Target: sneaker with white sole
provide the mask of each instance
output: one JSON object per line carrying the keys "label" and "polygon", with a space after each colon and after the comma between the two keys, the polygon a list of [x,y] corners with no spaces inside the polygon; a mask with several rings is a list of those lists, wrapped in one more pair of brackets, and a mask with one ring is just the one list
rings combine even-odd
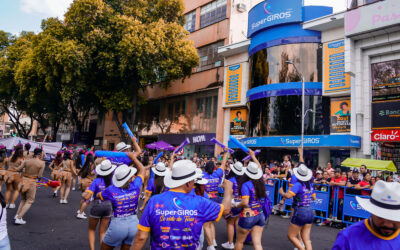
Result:
{"label": "sneaker with white sole", "polygon": [[213,246],[209,246],[208,245],[207,250],[215,250],[217,249]]}
{"label": "sneaker with white sole", "polygon": [[64,203],[64,200],[60,200],[59,203],[62,204]]}
{"label": "sneaker with white sole", "polygon": [[17,213],[14,217],[14,220],[17,220],[18,216]]}
{"label": "sneaker with white sole", "polygon": [[19,225],[23,225],[26,224],[26,220],[25,222],[22,218],[20,219],[17,218],[14,223]]}
{"label": "sneaker with white sole", "polygon": [[213,246],[216,247],[218,246],[215,239],[213,241]]}
{"label": "sneaker with white sole", "polygon": [[10,204],[9,207],[10,209],[14,209],[16,207],[15,204]]}
{"label": "sneaker with white sole", "polygon": [[225,249],[234,249],[234,243],[224,242],[226,243],[221,244],[221,248],[222,247]]}
{"label": "sneaker with white sole", "polygon": [[75,187],[74,188],[73,186],[72,191],[75,191]]}
{"label": "sneaker with white sole", "polygon": [[83,214],[79,213],[78,213],[76,217],[80,219],[87,219],[87,217],[82,213]]}
{"label": "sneaker with white sole", "polygon": [[63,201],[64,204],[68,204],[68,202],[65,198]]}
{"label": "sneaker with white sole", "polygon": [[291,217],[290,215],[282,215],[281,217],[285,219],[287,219]]}

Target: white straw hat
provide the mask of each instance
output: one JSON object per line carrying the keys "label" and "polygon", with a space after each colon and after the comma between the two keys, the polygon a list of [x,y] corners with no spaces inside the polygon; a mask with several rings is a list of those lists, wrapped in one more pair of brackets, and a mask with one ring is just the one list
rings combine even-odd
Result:
{"label": "white straw hat", "polygon": [[261,178],[263,174],[261,169],[259,168],[257,164],[253,162],[249,162],[247,166],[244,171],[249,178],[256,180]]}
{"label": "white straw hat", "polygon": [[300,164],[298,167],[293,169],[295,175],[298,180],[303,181],[309,181],[312,177],[312,171],[304,164]]}
{"label": "white straw hat", "polygon": [[113,183],[114,186],[118,187],[122,187],[137,171],[137,169],[136,168],[128,167],[127,165],[123,164],[116,169],[112,179]]}
{"label": "white straw hat", "polygon": [[158,176],[165,176],[167,172],[168,171],[169,171],[168,167],[167,169],[164,163],[162,162],[158,162],[155,167],[152,167],[152,171]]}
{"label": "white straw hat", "polygon": [[106,176],[113,172],[115,170],[116,166],[117,165],[112,165],[111,161],[109,160],[103,160],[100,164],[96,166],[96,173],[101,176]]}
{"label": "white straw hat", "polygon": [[131,146],[126,144],[125,142],[121,142],[117,144],[115,149],[120,152],[124,151],[124,150],[132,148],[131,147]]}
{"label": "white straw hat", "polygon": [[208,180],[204,178],[203,177],[203,173],[201,169],[200,168],[196,168],[197,179],[196,177],[195,182],[195,183],[200,185],[204,185],[208,183]]}
{"label": "white straw hat", "polygon": [[239,161],[238,161],[232,165],[231,166],[231,172],[232,170],[235,174],[240,176],[244,174],[245,168],[244,168],[242,163]]}
{"label": "white straw hat", "polygon": [[196,166],[192,161],[188,160],[179,160],[173,164],[172,171],[168,171],[164,178],[164,185],[170,188],[175,188],[183,185],[197,178]]}
{"label": "white straw hat", "polygon": [[392,221],[400,222],[400,184],[396,182],[387,182],[380,180],[375,183],[374,189],[372,191],[370,198],[363,198],[356,196],[356,199],[362,208],[374,215],[381,218]]}

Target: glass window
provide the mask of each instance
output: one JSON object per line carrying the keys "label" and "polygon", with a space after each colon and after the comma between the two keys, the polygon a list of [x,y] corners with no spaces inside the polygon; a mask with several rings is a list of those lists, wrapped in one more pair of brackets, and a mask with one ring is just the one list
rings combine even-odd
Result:
{"label": "glass window", "polygon": [[182,114],[186,114],[186,101],[185,99],[182,103]]}
{"label": "glass window", "polygon": [[180,107],[180,102],[176,102],[178,103],[175,103],[175,115],[177,115],[181,114]]}
{"label": "glass window", "polygon": [[173,103],[169,103],[168,106],[168,117],[171,121],[173,117]]}
{"label": "glass window", "polygon": [[226,0],[216,0],[206,5],[201,8],[200,17],[200,28],[202,28],[218,22],[226,18]]}
{"label": "glass window", "polygon": [[193,11],[185,15],[185,23],[184,27],[187,31],[191,32],[195,31],[195,23],[196,15],[196,11]]}
{"label": "glass window", "polygon": [[215,118],[217,116],[218,106],[218,96],[214,96],[213,99],[213,116],[211,117]]}
{"label": "glass window", "polygon": [[198,98],[196,99],[197,113],[203,113],[203,98]]}
{"label": "glass window", "polygon": [[212,97],[210,96],[205,98],[206,103],[205,108],[205,116],[206,118],[210,118],[211,116],[212,101]]}
{"label": "glass window", "polygon": [[202,47],[198,49],[198,54],[200,59],[199,62],[199,66],[197,70],[198,72],[201,71],[211,69],[211,68],[223,66],[223,57],[221,56],[217,53],[218,47],[220,47],[224,45],[224,41],[220,41],[215,43]]}

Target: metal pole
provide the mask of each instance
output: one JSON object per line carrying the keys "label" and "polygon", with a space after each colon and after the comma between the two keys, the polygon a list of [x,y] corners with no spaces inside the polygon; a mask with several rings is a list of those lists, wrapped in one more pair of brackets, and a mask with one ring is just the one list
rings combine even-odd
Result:
{"label": "metal pole", "polygon": [[302,118],[301,123],[302,121],[301,128],[301,148],[303,152],[304,144],[304,128],[305,110],[305,80],[303,74],[302,77]]}

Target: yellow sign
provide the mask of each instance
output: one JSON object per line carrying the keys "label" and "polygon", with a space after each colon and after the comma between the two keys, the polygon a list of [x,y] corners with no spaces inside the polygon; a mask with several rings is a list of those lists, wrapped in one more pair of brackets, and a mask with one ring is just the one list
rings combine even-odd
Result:
{"label": "yellow sign", "polygon": [[324,94],[343,92],[348,92],[350,89],[350,75],[345,73],[345,56],[344,39],[339,41],[324,44]]}
{"label": "yellow sign", "polygon": [[237,104],[241,102],[241,95],[242,73],[242,68],[243,68],[241,64],[230,66],[227,69],[226,90],[226,97],[225,102],[227,105],[232,104]]}
{"label": "yellow sign", "polygon": [[245,138],[246,134],[246,127],[247,113],[247,109],[245,108],[239,108],[237,109],[231,109],[230,120],[230,135],[238,139]]}
{"label": "yellow sign", "polygon": [[331,99],[331,133],[346,133],[350,132],[351,127],[351,104],[350,99],[346,98],[342,98],[340,99]]}

